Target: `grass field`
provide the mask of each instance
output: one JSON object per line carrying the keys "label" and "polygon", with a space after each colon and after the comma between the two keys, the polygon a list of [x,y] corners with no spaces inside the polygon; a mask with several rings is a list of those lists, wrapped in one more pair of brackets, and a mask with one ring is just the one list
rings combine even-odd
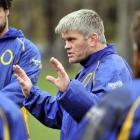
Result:
{"label": "grass field", "polygon": [[[60,138],[59,130],[55,130],[50,128],[47,128],[47,127],[43,125],[33,117],[30,114],[29,117],[29,125],[31,140],[59,140]],[[55,76],[55,72],[54,74],[52,70],[47,71],[49,72],[43,71],[42,72],[40,76],[39,83],[38,82],[39,87],[43,90],[47,90],[48,91],[53,95],[55,95],[57,90],[54,85],[50,84],[49,82],[45,80],[46,75],[49,74]],[[73,71],[70,71],[67,73],[71,76],[69,77],[73,77],[74,73]]]}

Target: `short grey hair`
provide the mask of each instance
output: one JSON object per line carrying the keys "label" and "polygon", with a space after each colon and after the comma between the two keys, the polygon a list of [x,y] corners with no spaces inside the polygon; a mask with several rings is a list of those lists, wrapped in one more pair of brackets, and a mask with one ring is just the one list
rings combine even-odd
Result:
{"label": "short grey hair", "polygon": [[104,44],[106,43],[106,39],[104,34],[105,30],[104,32],[104,26],[103,22],[101,18],[95,11],[87,9],[80,9],[82,10],[75,11],[63,17],[59,22],[55,29],[55,32],[59,34],[69,31],[78,31],[82,33],[83,35],[88,37],[89,36],[93,34],[93,33],[97,33],[99,37],[100,42]]}

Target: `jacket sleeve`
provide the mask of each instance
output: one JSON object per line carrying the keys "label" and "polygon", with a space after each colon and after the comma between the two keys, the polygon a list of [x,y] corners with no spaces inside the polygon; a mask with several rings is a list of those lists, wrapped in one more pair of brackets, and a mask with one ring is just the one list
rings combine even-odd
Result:
{"label": "jacket sleeve", "polygon": [[[7,132],[9,131],[10,139],[13,140],[27,140],[27,134],[24,122],[21,111],[19,109],[12,101],[8,99],[3,96],[0,95],[0,120],[4,122],[0,123],[1,125],[2,123],[2,127],[0,124],[0,128],[2,128],[6,126],[8,127]],[[3,134],[2,133],[5,129],[2,131],[1,132],[1,138]],[[0,139],[4,139],[6,138],[2,138]]]}
{"label": "jacket sleeve", "polygon": [[[25,52],[24,50],[20,55],[20,53],[19,51],[18,61],[15,63],[21,66],[24,70],[31,80],[33,84],[36,84],[41,70],[41,59],[40,54],[37,48],[31,45],[34,45],[30,43],[24,45],[27,45],[27,48],[25,48]],[[9,98],[13,101],[20,107],[24,106],[23,105],[23,101],[24,97],[23,95],[19,84],[14,76],[14,72],[12,76],[11,74],[11,80],[9,84],[0,91],[1,93],[2,94],[3,94]],[[12,68],[12,65],[11,66]]]}
{"label": "jacket sleeve", "polygon": [[34,86],[33,86],[31,90],[30,97],[26,98],[24,102],[24,106],[28,109],[30,113],[34,116],[42,123],[48,127],[59,129],[61,128],[62,120],[63,115],[61,106],[58,104],[57,99],[58,99],[60,95],[58,93],[58,95],[53,97],[47,92],[41,91],[38,87]]}
{"label": "jacket sleeve", "polygon": [[97,104],[98,101],[100,96],[102,96],[102,94],[93,94],[85,89],[83,85],[77,80],[71,80],[71,81],[67,89],[68,90],[63,93],[63,95],[61,92],[61,95],[58,100],[59,104],[74,118],[78,123],[86,113],[93,105]]}
{"label": "jacket sleeve", "polygon": [[[100,75],[97,75],[97,79],[95,79],[95,84],[92,89],[91,91],[90,91],[85,88],[84,87],[80,81],[76,80],[71,80],[71,81],[67,89],[61,96],[58,101],[63,108],[78,122],[82,119],[88,110],[93,106],[99,103],[101,98],[109,91],[116,88],[121,87],[124,83],[123,79],[127,79],[120,74],[122,72],[118,71],[114,73],[113,71],[111,72],[106,74],[106,75],[103,73],[97,73]],[[128,81],[126,80],[127,82],[132,80],[133,79],[128,79]],[[129,73],[127,76],[128,77]]]}

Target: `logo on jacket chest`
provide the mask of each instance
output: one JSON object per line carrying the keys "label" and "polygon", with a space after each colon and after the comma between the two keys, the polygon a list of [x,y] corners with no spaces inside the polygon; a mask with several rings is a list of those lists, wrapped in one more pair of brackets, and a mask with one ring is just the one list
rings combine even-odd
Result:
{"label": "logo on jacket chest", "polygon": [[11,63],[13,59],[13,52],[9,49],[6,50],[1,54],[0,59],[0,63],[4,64],[2,65],[7,65],[11,64]]}
{"label": "logo on jacket chest", "polygon": [[87,87],[87,86],[92,78],[93,77],[93,73],[91,72],[87,74],[82,82],[83,86],[86,87]]}

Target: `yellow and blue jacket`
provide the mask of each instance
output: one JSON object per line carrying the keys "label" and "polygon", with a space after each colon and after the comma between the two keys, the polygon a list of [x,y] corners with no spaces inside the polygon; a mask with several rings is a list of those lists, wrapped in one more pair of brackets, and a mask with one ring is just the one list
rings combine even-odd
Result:
{"label": "yellow and blue jacket", "polygon": [[71,80],[67,89],[64,93],[59,92],[54,98],[47,92],[41,91],[37,86],[33,86],[31,90],[31,94],[29,98],[25,100],[24,104],[29,111],[41,122],[48,127],[59,129],[61,129],[61,140],[67,140],[70,135],[72,131],[77,129],[78,123],[80,121],[91,106],[98,104],[101,99],[109,90],[114,89],[132,81],[132,74],[130,68],[123,58],[119,56],[115,50],[114,45],[108,44],[106,48],[91,55],[83,62],[81,63],[82,67],[80,71],[75,78]]}
{"label": "yellow and blue jacket", "polygon": [[[40,53],[38,49],[31,41],[26,38],[25,37],[21,31],[14,28],[9,28],[9,30],[4,36],[0,37],[0,68],[1,72],[0,77],[1,84],[0,85],[0,95],[2,95],[6,96],[11,99],[11,100],[21,108],[23,105],[24,96],[23,95],[19,84],[14,75],[13,69],[13,65],[16,64],[20,65],[25,71],[31,80],[34,85],[36,84],[40,73],[41,67],[41,60]],[[25,118],[27,118],[27,114],[25,110],[24,113]]]}
{"label": "yellow and blue jacket", "polygon": [[69,139],[67,140],[74,140],[72,139],[81,140],[139,140],[140,138],[140,86],[140,80],[136,80],[132,82],[132,83],[117,89],[113,91],[112,91],[105,96],[98,105],[92,107],[78,126],[77,130],[73,132]]}
{"label": "yellow and blue jacket", "polygon": [[3,96],[5,95],[0,95],[0,140],[25,140],[29,139],[27,137],[27,132],[23,118],[20,110],[12,101],[5,97]]}

